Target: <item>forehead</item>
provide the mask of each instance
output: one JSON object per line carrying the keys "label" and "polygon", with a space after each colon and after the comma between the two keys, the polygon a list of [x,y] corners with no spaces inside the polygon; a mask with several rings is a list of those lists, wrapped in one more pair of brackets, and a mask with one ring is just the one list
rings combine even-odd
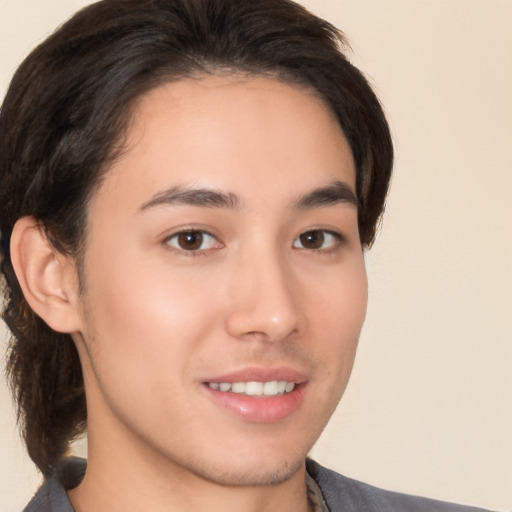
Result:
{"label": "forehead", "polygon": [[355,175],[352,153],[337,120],[325,102],[311,91],[270,78],[231,76],[207,76],[193,79],[185,79],[162,85],[143,96],[135,106],[125,137],[125,150],[107,174],[102,193],[110,192],[119,196],[121,190],[146,200],[160,188],[188,184],[211,186],[235,192],[243,197],[255,197],[260,192],[265,195],[270,182],[277,194],[300,194],[302,188],[319,186],[324,182],[342,179],[354,189]]}

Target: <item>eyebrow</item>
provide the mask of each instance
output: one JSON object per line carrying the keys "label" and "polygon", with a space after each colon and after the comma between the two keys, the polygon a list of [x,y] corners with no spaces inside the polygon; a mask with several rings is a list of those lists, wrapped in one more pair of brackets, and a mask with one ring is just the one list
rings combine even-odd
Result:
{"label": "eyebrow", "polygon": [[[142,211],[159,206],[187,205],[211,208],[226,208],[236,210],[242,209],[243,203],[240,197],[233,193],[208,188],[177,185],[156,194],[139,208]],[[293,209],[303,210],[340,204],[348,204],[357,208],[358,201],[350,186],[343,181],[335,180],[327,185],[313,190],[298,198],[293,204]]]}
{"label": "eyebrow", "polygon": [[156,194],[148,201],[141,206],[140,210],[144,210],[158,206],[187,205],[211,208],[218,208],[241,209],[241,201],[239,197],[232,193],[219,191],[215,189],[190,187],[179,185],[165,190]]}
{"label": "eyebrow", "polygon": [[325,207],[337,204],[342,204],[344,203],[358,208],[358,201],[355,194],[347,183],[339,180],[335,180],[326,186],[315,189],[301,197],[295,202],[295,209],[301,210],[321,207]]}

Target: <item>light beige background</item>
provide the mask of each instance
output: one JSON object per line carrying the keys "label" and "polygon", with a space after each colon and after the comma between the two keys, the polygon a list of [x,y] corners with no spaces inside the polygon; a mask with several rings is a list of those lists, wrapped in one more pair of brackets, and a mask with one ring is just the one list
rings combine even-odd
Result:
{"label": "light beige background", "polygon": [[[303,4],[343,29],[353,44],[352,60],[374,81],[388,112],[396,143],[397,163],[382,234],[367,259],[370,277],[369,311],[351,383],[339,409],[313,452],[317,460],[348,475],[392,489],[502,510],[512,510],[512,169],[512,1],[506,0],[303,0]],[[31,48],[86,0],[0,0],[0,92],[4,92],[15,66]],[[31,496],[39,480],[18,439],[8,394],[3,381],[0,390],[0,509],[4,512],[18,512]]]}

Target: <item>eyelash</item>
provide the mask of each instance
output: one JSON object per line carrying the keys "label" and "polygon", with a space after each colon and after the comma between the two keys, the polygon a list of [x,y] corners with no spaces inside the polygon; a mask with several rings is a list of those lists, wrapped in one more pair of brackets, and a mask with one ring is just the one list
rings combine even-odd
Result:
{"label": "eyelash", "polygon": [[[205,230],[186,228],[172,234],[164,239],[164,244],[177,251],[187,256],[197,256],[206,254],[211,250],[220,249],[225,246],[212,234]],[[292,247],[295,249],[314,252],[327,253],[336,251],[345,240],[344,235],[334,231],[323,229],[311,229],[301,233],[293,240]],[[184,236],[195,237],[200,236],[198,243],[202,246],[206,238],[211,246],[206,248],[184,248],[180,246],[178,241],[180,236]],[[323,245],[327,238],[329,247],[316,247],[312,248],[304,247],[297,247],[297,242],[304,244],[306,236],[313,237],[313,242],[315,242],[314,238],[320,235],[319,242]],[[173,240],[177,241],[176,246],[171,243]]]}

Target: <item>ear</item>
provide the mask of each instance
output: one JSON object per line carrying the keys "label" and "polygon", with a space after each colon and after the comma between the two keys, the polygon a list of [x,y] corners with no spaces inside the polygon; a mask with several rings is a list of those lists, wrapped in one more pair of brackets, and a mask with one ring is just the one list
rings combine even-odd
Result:
{"label": "ear", "polygon": [[67,333],[71,333],[79,331],[79,309],[78,280],[74,260],[56,250],[47,237],[43,227],[34,217],[26,216],[18,220],[12,232],[10,250],[13,267],[25,298],[33,311],[39,316],[55,331]]}

